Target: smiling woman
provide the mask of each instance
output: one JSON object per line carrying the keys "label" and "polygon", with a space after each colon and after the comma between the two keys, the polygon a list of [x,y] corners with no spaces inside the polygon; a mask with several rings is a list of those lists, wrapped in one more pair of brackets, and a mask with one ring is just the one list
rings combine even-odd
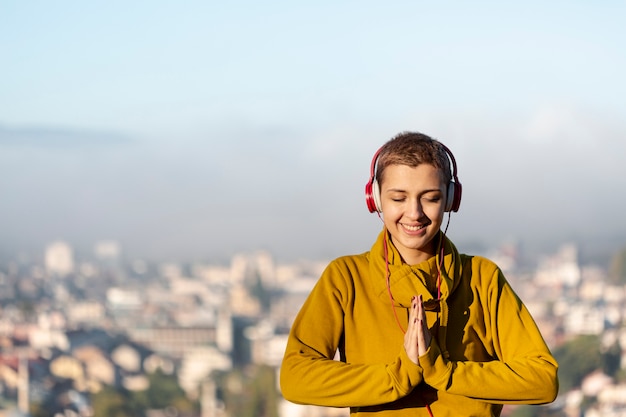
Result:
{"label": "smiling woman", "polygon": [[[504,404],[539,404],[553,402],[558,392],[557,364],[529,312],[509,284],[498,266],[488,259],[460,253],[441,229],[444,213],[459,210],[461,195],[454,156],[443,144],[423,134],[406,132],[387,142],[374,157],[370,179],[365,187],[368,209],[382,217],[384,226],[369,252],[358,255],[343,256],[330,263],[302,307],[292,326],[281,369],[281,388],[285,398],[296,403],[349,408],[353,416],[461,416],[466,415],[490,417],[500,415]],[[338,350],[339,360],[334,359]]]}

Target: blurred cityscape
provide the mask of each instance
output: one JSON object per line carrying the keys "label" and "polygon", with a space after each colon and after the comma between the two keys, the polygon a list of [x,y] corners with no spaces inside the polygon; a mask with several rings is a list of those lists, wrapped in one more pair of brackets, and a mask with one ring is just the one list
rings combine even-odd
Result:
{"label": "blurred cityscape", "polygon": [[[348,416],[348,410],[296,405],[283,400],[276,380],[291,323],[328,261],[276,262],[271,252],[237,253],[228,263],[158,263],[128,258],[118,241],[98,241],[90,252],[78,254],[69,242],[55,241],[35,253],[0,261],[0,416],[43,416],[252,417],[321,417]],[[609,265],[582,262],[576,244],[563,244],[560,248],[537,259],[526,259],[519,245],[507,244],[481,253],[499,264],[514,288],[531,311],[560,364],[561,389],[557,402],[544,406],[505,406],[503,416],[626,416],[626,304],[624,252],[612,254]]]}

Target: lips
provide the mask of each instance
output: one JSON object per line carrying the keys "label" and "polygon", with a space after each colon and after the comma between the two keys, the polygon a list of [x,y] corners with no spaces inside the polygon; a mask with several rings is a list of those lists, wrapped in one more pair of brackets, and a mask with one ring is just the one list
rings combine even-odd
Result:
{"label": "lips", "polygon": [[409,225],[401,223],[400,223],[404,229],[410,232],[416,232],[425,228],[429,225],[428,224],[414,225]]}

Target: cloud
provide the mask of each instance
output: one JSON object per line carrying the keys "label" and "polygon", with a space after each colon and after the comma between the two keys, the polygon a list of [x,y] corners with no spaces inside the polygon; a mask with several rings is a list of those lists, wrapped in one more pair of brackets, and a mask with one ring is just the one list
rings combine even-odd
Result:
{"label": "cloud", "polygon": [[[459,176],[464,192],[460,213],[453,214],[449,234],[456,241],[487,241],[492,245],[511,235],[532,242],[569,235],[575,237],[626,232],[626,222],[610,214],[626,210],[626,200],[617,190],[625,189],[626,172],[619,160],[625,152],[620,140],[626,127],[605,117],[575,109],[546,112],[542,109],[517,117],[496,117],[484,114],[450,114],[438,117],[425,115],[392,131],[387,125],[335,124],[311,130],[290,127],[252,126],[209,130],[195,138],[181,137],[136,140],[125,146],[93,146],[94,152],[85,152],[82,146],[57,146],[54,153],[45,145],[25,147],[7,144],[0,153],[0,192],[7,198],[0,208],[1,246],[31,242],[42,247],[49,240],[63,238],[74,244],[89,244],[104,238],[120,240],[131,255],[163,259],[226,257],[239,250],[268,249],[278,257],[330,257],[367,250],[381,226],[377,218],[366,210],[363,189],[368,178],[371,158],[377,147],[403,129],[412,127],[438,137],[452,149],[459,165]],[[580,134],[576,139],[563,131]]]}
{"label": "cloud", "polygon": [[81,148],[95,146],[107,146],[131,143],[132,141],[131,137],[117,132],[90,130],[77,130],[69,128],[37,127],[24,127],[12,128],[0,126],[0,146],[11,146],[45,148]]}

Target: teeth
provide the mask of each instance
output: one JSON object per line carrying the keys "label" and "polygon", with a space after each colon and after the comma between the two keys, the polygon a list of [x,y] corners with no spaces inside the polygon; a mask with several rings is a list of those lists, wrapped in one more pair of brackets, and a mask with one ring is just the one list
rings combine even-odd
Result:
{"label": "teeth", "polygon": [[408,230],[411,231],[416,231],[421,229],[425,227],[425,225],[417,226],[402,225]]}

